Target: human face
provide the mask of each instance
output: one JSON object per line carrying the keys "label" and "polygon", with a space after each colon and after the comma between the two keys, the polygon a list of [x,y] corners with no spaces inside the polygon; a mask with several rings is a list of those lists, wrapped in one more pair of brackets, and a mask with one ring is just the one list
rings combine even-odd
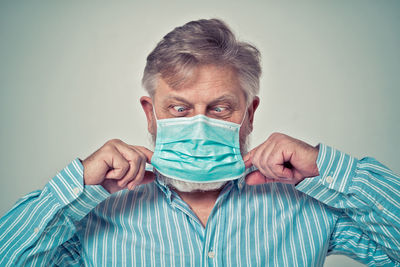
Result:
{"label": "human face", "polygon": [[156,123],[153,112],[154,110],[158,119],[181,117],[189,117],[201,114],[212,118],[224,120],[240,124],[246,111],[246,100],[245,95],[239,84],[236,73],[232,68],[226,67],[220,67],[212,65],[205,65],[197,68],[191,80],[182,88],[177,90],[170,87],[163,79],[159,79],[155,93],[152,99],[145,97],[141,99],[142,104],[147,116],[149,124],[149,130],[151,134],[156,134]]}
{"label": "human face", "polygon": [[[258,105],[258,99],[257,97],[249,107],[246,106],[246,98],[244,93],[240,86],[236,73],[232,68],[210,65],[206,65],[197,68],[191,80],[179,89],[172,89],[162,78],[158,82],[156,92],[152,99],[148,97],[142,97],[141,102],[148,120],[148,128],[155,141],[156,135],[156,119],[154,115],[155,113],[158,119],[185,117],[190,117],[202,114],[211,118],[223,120],[239,124],[243,121],[239,136],[242,154],[246,152],[246,141],[248,136],[252,129],[253,116],[254,112]],[[194,184],[197,189],[204,188],[211,190],[210,185]],[[223,183],[218,183],[220,187]]]}

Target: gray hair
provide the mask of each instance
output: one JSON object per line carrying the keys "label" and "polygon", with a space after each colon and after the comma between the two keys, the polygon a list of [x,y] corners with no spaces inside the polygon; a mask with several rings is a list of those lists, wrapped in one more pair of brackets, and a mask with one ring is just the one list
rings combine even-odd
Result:
{"label": "gray hair", "polygon": [[169,86],[175,89],[183,87],[187,81],[189,82],[195,68],[201,65],[211,64],[219,66],[226,66],[231,67],[236,71],[241,86],[246,96],[248,105],[259,92],[259,80],[261,75],[260,58],[260,53],[257,48],[248,43],[237,41],[234,35],[227,25],[222,21],[218,19],[203,19],[189,22],[182,26],[176,28],[165,36],[157,45],[147,58],[147,62],[142,79],[142,84],[152,98],[156,89],[158,79],[161,78],[166,81]]}

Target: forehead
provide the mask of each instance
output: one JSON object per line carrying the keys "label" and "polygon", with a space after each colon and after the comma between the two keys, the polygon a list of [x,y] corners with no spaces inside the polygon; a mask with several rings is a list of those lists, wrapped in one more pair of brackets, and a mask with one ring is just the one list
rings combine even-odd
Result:
{"label": "forehead", "polygon": [[245,101],[245,96],[238,79],[236,71],[230,67],[224,67],[212,65],[204,65],[196,68],[188,81],[187,81],[179,88],[172,88],[164,79],[160,78],[156,87],[155,96],[156,100],[165,101],[174,97],[183,98],[193,103],[202,102],[210,102],[222,97],[229,98],[240,102]]}

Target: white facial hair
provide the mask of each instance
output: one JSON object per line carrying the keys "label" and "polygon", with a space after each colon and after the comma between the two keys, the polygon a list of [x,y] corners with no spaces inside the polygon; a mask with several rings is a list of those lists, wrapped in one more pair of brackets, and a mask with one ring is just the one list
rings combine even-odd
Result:
{"label": "white facial hair", "polygon": [[[225,181],[221,182],[201,183],[188,182],[174,179],[165,176],[158,172],[157,173],[157,179],[161,182],[167,186],[171,187],[181,192],[215,191],[222,188],[227,182]],[[240,141],[240,146],[242,157],[246,154],[248,149],[249,133],[247,125],[246,124],[245,136],[240,138],[239,143]],[[153,147],[155,146],[155,142],[156,136],[152,134],[152,139]]]}
{"label": "white facial hair", "polygon": [[207,191],[214,191],[222,188],[226,183],[226,181],[221,182],[203,183],[199,183],[189,182],[173,179],[165,176],[157,172],[157,176],[158,180],[164,184],[173,188],[180,192],[186,192]]}

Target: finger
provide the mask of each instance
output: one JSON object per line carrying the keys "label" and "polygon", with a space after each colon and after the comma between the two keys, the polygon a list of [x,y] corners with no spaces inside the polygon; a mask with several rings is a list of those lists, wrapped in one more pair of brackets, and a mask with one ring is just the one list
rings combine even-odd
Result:
{"label": "finger", "polygon": [[294,177],[293,170],[282,165],[282,166],[277,167],[277,172],[278,177],[282,179],[283,180],[292,180]]}
{"label": "finger", "polygon": [[146,158],[147,163],[151,163],[151,159],[154,153],[154,152],[144,147],[140,146],[135,146],[134,148],[138,150],[144,154]]}
{"label": "finger", "polygon": [[145,161],[143,160],[136,175],[132,181],[134,184],[135,185],[140,185],[144,177],[145,169]]}
{"label": "finger", "polygon": [[253,165],[254,165],[259,168],[263,166],[266,166],[270,155],[274,147],[274,145],[270,144],[269,140],[268,140],[262,144],[252,151],[252,159]]}
{"label": "finger", "polygon": [[282,183],[290,183],[294,178],[294,171],[295,169],[291,163],[290,163],[292,159],[293,153],[290,149],[286,148],[289,146],[276,145],[271,153],[269,163],[271,170]]}
{"label": "finger", "polygon": [[271,170],[269,166],[265,165],[263,166],[261,166],[263,167],[258,169],[265,178],[266,179],[273,180],[278,178],[275,173]]}
{"label": "finger", "polygon": [[265,146],[265,145],[260,147],[260,149],[255,152],[253,160],[253,163],[264,176],[270,179],[272,179],[277,178],[276,174],[271,170],[270,160],[271,152],[273,148],[273,146],[269,145]]}
{"label": "finger", "polygon": [[[131,181],[127,184],[127,188],[131,190],[137,186],[143,184],[150,182],[150,181],[145,180],[146,176],[145,164],[146,164],[145,160],[143,159],[140,167],[139,168],[138,172],[132,181]],[[149,176],[148,173],[147,176]]]}
{"label": "finger", "polygon": [[139,170],[140,166],[145,164],[145,157],[142,153],[130,146],[124,143],[120,144],[117,144],[116,147],[117,149],[128,162],[130,168],[118,183],[118,185],[124,187],[128,182],[132,180],[136,177]]}
{"label": "finger", "polygon": [[267,168],[267,171],[263,174],[267,177],[275,182],[284,183],[293,183],[293,177],[294,179],[293,170],[290,169],[285,167],[286,166],[275,164],[277,165],[272,165],[272,167],[271,168]]}
{"label": "finger", "polygon": [[247,154],[243,156],[243,161],[245,162],[251,159],[254,152],[256,148],[253,149],[247,153]]}
{"label": "finger", "polygon": [[150,163],[153,152],[144,147],[127,145],[123,144],[116,146],[121,152],[130,162],[132,167],[132,171],[127,174],[119,184],[121,186],[125,186],[129,189],[133,189],[137,185],[141,184],[144,177],[145,171],[145,165],[146,161]]}
{"label": "finger", "polygon": [[245,163],[245,168],[248,168],[252,166],[253,165],[252,162],[252,151],[251,151],[243,157],[244,165]]}
{"label": "finger", "polygon": [[245,164],[245,167],[248,168],[252,166],[253,164],[253,158],[255,153],[259,148],[262,145],[258,145],[260,146],[257,146],[251,150],[245,155],[243,156],[243,160]]}
{"label": "finger", "polygon": [[290,168],[286,166],[283,158],[282,157],[280,152],[275,153],[274,151],[273,151],[269,161],[268,164],[272,173],[273,173],[274,178],[279,179],[286,180],[290,179],[289,180],[293,178],[293,172]]}
{"label": "finger", "polygon": [[110,161],[111,162],[107,162],[107,164],[110,168],[110,170],[106,173],[105,178],[110,179],[121,179],[126,173],[129,169],[130,166],[128,161],[120,154],[115,152],[113,156]]}
{"label": "finger", "polygon": [[[130,168],[124,177],[120,178],[122,179],[118,181],[118,185],[122,187],[125,187],[128,182],[134,179],[134,178],[137,174],[139,170],[138,165],[139,164],[137,160],[135,162],[130,160],[129,159]],[[140,162],[140,159],[139,160]]]}

